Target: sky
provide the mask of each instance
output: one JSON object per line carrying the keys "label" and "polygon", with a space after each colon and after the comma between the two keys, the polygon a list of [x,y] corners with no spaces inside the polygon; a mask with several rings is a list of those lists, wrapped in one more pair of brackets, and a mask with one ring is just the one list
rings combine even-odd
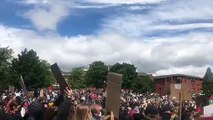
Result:
{"label": "sky", "polygon": [[35,50],[40,58],[46,60],[51,64],[57,62],[63,71],[69,71],[75,67],[87,66],[94,61],[102,61],[107,65],[112,65],[118,62],[121,63],[125,62],[133,64],[137,67],[137,71],[149,73],[154,75],[177,74],[185,74],[203,77],[207,68],[213,66],[213,4],[212,0],[79,0],[1,0],[0,7],[0,46],[4,47],[8,46],[14,50],[14,57],[26,48]]}

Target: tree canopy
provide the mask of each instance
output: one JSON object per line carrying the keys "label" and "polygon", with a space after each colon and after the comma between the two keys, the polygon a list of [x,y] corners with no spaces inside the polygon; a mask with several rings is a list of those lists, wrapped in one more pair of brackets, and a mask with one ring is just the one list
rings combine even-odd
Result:
{"label": "tree canopy", "polygon": [[0,47],[0,89],[4,89],[8,86],[10,85],[10,81],[8,80],[10,76],[11,58],[12,59],[13,50],[8,47]]}
{"label": "tree canopy", "polygon": [[114,72],[122,74],[123,75],[122,79],[123,77],[122,87],[126,89],[126,88],[129,89],[127,88],[132,88],[132,84],[133,82],[137,77],[136,67],[133,65],[128,63],[124,63],[120,64],[121,63],[117,63],[115,64],[110,68],[110,72]]}
{"label": "tree canopy", "polygon": [[[27,89],[34,89],[48,86],[55,82],[55,80],[50,69],[50,64],[40,58],[34,50],[24,50],[14,58],[12,57],[13,51],[8,47],[0,47],[0,89],[7,89],[9,85],[12,85],[20,88],[19,82],[20,80],[20,76],[22,76],[26,85]],[[150,82],[149,78],[137,78],[136,66],[126,63],[121,63],[123,64],[118,63],[114,64],[109,70],[107,66],[101,61],[95,61],[89,65],[89,68],[87,72],[84,72],[82,68],[76,68],[72,69],[71,73],[71,77],[69,78],[68,83],[74,88],[79,89],[89,87],[94,87],[101,88],[105,87],[106,83],[108,70],[111,72],[119,73],[123,75],[123,82],[122,84],[123,88],[132,89],[134,88],[135,91],[143,92],[148,91],[153,91],[147,86],[151,86],[151,82]]]}
{"label": "tree canopy", "polygon": [[83,68],[75,68],[70,72],[71,74],[70,78],[69,76],[68,84],[71,85],[72,88],[77,89],[86,88],[87,86],[83,70],[81,69]]}
{"label": "tree canopy", "polygon": [[213,74],[210,67],[208,68],[207,68],[206,72],[203,78],[204,79],[203,82],[203,93],[208,96],[212,95],[213,93],[213,88],[212,90],[213,86]]}
{"label": "tree canopy", "polygon": [[89,69],[86,74],[86,79],[88,86],[94,87],[101,88],[105,86],[105,82],[108,71],[108,67],[102,62],[100,61],[97,61],[93,62],[91,65],[90,63]]}
{"label": "tree canopy", "polygon": [[139,77],[133,81],[132,86],[132,88],[134,91],[142,93],[149,92],[149,93],[154,92],[154,82],[150,77],[149,75],[143,75],[145,76]]}
{"label": "tree canopy", "polygon": [[213,74],[210,67],[208,67],[205,74],[203,79],[205,80],[203,81],[213,81]]}
{"label": "tree canopy", "polygon": [[54,78],[51,71],[50,70],[50,65],[45,61],[40,59],[36,52],[32,50],[29,50],[29,52],[26,48],[25,50],[20,53],[22,54],[18,54],[18,57],[13,59],[12,62],[12,70],[18,74],[19,75],[15,77],[19,77],[15,79],[18,80],[19,80],[20,75],[22,75],[24,79],[24,81],[28,89],[46,87],[50,85],[50,84],[54,82]]}

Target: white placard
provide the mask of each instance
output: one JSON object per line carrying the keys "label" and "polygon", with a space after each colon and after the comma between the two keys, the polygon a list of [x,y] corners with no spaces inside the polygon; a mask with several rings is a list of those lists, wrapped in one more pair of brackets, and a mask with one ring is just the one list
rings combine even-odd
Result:
{"label": "white placard", "polygon": [[175,89],[181,89],[181,84],[175,84]]}
{"label": "white placard", "polygon": [[213,115],[213,104],[211,105],[205,106],[204,109],[204,117],[212,117]]}

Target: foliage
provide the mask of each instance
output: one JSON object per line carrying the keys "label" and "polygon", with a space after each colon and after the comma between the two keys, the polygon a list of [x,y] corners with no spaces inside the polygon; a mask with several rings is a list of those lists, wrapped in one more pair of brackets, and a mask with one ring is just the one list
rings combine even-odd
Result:
{"label": "foliage", "polygon": [[135,66],[131,64],[125,63],[119,64],[121,63],[117,63],[115,64],[110,68],[110,72],[114,72],[122,74],[123,76],[122,88],[129,89],[127,88],[132,88],[132,84],[134,80],[135,81],[137,79],[137,75],[136,68]]}
{"label": "foliage", "polygon": [[203,84],[203,93],[207,96],[209,96],[213,95],[213,81],[204,81]]}
{"label": "foliage", "polygon": [[8,47],[3,47],[1,48],[0,49],[0,69],[4,67],[7,67],[9,65],[12,58],[13,50]]}
{"label": "foliage", "polygon": [[203,82],[203,93],[208,96],[212,95],[213,93],[213,88],[212,90],[213,86],[213,74],[210,68],[207,68],[206,72],[203,78],[204,79]]}
{"label": "foliage", "polygon": [[106,78],[108,72],[108,68],[103,62],[99,61],[96,61],[91,64],[90,65],[88,72],[87,70],[86,78],[87,84],[92,87],[95,87],[100,88],[104,87],[105,83],[103,82],[107,79]]}
{"label": "foliage", "polygon": [[86,88],[87,87],[85,77],[84,79],[84,74],[82,68],[75,68],[71,71],[71,75],[68,81],[68,84],[71,85],[72,88],[77,89]]}
{"label": "foliage", "polygon": [[206,72],[204,76],[204,81],[213,81],[213,74],[210,68],[211,67],[207,68]]}
{"label": "foliage", "polygon": [[[27,89],[37,88],[46,87],[50,85],[50,84],[54,82],[54,78],[53,75],[50,70],[50,65],[45,61],[40,59],[36,52],[32,50],[28,51],[26,48],[25,50],[20,53],[22,54],[18,54],[18,58],[14,58],[12,61],[12,71],[17,73],[18,75],[22,75]],[[17,77],[13,80],[17,80],[16,84],[17,82],[18,84],[19,78],[20,76],[15,76]]]}
{"label": "foliage", "polygon": [[0,47],[0,89],[6,89],[9,84],[10,86],[10,81],[8,79],[10,76],[10,72],[9,74],[10,70],[11,60],[12,58],[13,50],[8,47]]}
{"label": "foliage", "polygon": [[149,92],[153,92],[154,90],[154,83],[152,79],[150,79],[150,78],[147,74],[147,76],[138,77],[137,80],[136,78],[132,84],[132,87],[134,91],[142,93]]}

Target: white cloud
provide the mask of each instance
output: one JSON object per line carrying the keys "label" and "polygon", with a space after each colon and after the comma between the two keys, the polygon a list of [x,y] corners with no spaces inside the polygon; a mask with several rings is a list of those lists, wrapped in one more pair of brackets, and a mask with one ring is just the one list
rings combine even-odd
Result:
{"label": "white cloud", "polygon": [[48,3],[52,0],[22,0],[19,2],[26,4],[41,4]]}
{"label": "white cloud", "polygon": [[107,64],[113,64],[117,62],[127,62],[132,63],[136,65],[138,70],[156,74],[180,73],[196,75],[202,76],[205,71],[206,67],[211,65],[213,58],[211,51],[213,51],[213,41],[212,34],[208,33],[193,33],[176,37],[160,38],[155,38],[148,40],[139,40],[130,38],[122,35],[106,33],[105,35],[97,35],[69,37],[63,37],[56,34],[52,34],[40,35],[35,32],[28,30],[18,29],[1,26],[0,29],[0,38],[2,46],[9,46],[14,50],[16,54],[25,48],[34,49],[42,59],[48,60],[51,64],[57,61],[61,67],[65,70],[69,70],[73,67],[85,66],[96,60],[100,60],[105,62]]}
{"label": "white cloud", "polygon": [[129,8],[127,9],[132,10],[143,10],[148,8],[145,6],[140,6],[136,5],[134,6],[129,6]]}
{"label": "white cloud", "polygon": [[177,21],[194,20],[201,20],[212,19],[213,17],[213,4],[212,0],[179,0],[175,1],[171,1],[167,4],[165,4],[157,8],[156,7],[156,11],[154,11],[153,17],[156,16],[160,19],[163,20],[167,20],[171,21],[175,20]]}
{"label": "white cloud", "polygon": [[71,2],[69,1],[64,0],[58,1],[55,0],[49,1],[46,0],[46,2],[43,0],[37,0],[39,1],[33,0],[31,0],[27,2],[30,3],[34,4],[34,8],[28,11],[24,14],[24,17],[30,19],[30,20],[35,27],[39,30],[43,31],[44,30],[48,30],[55,31],[57,27],[57,24],[63,20],[66,17],[70,14],[70,8]]}
{"label": "white cloud", "polygon": [[173,25],[167,25],[169,24],[165,25],[167,24],[163,25],[159,25],[153,26],[150,30],[150,31],[153,30],[188,30],[192,29],[207,28],[213,28],[213,23],[189,23],[187,24]]}
{"label": "white cloud", "polygon": [[[146,35],[148,35],[152,33],[157,33],[163,31],[164,31],[165,34],[167,30],[167,33],[172,32],[176,32],[186,30],[207,29],[212,29],[213,27],[213,23],[206,20],[208,20],[212,21],[213,17],[213,2],[210,1],[212,0],[202,0],[204,1],[196,0],[191,1],[185,0],[180,0],[176,1],[167,1],[149,10],[148,13],[144,12],[140,13],[129,13],[113,16],[111,16],[103,21],[103,31],[112,31],[121,34],[128,35],[132,37],[142,37]],[[130,6],[129,8],[133,7],[133,9],[140,9],[140,7],[138,7],[134,8],[134,6]],[[143,10],[143,5],[142,8]]]}
{"label": "white cloud", "polygon": [[151,4],[158,3],[166,0],[84,0],[91,3],[109,4]]}
{"label": "white cloud", "polygon": [[[51,33],[44,32],[43,36],[33,31],[8,27],[0,25],[0,43],[4,46],[9,46],[14,49],[16,54],[25,48],[33,49],[37,51],[39,56],[51,63],[58,62],[61,67],[65,70],[69,70],[73,67],[87,65],[96,60],[101,60],[108,64],[113,64],[117,62],[126,62],[135,64],[138,70],[151,73],[158,75],[172,73],[179,73],[203,76],[205,70],[208,66],[212,66],[213,56],[210,51],[213,51],[213,34],[199,30],[195,32],[190,31],[194,29],[213,29],[213,23],[204,21],[213,19],[212,10],[212,4],[211,0],[205,0],[201,1],[197,0],[192,1],[184,0],[179,0],[177,1],[166,1],[154,7],[146,13],[129,13],[120,15],[116,14],[116,16],[105,19],[102,25],[102,29],[98,29],[98,35],[79,36],[71,37],[64,37],[59,35],[55,32]],[[55,2],[48,0],[25,0],[25,4],[32,4],[34,8],[26,12],[25,16],[32,21],[32,22],[38,30],[56,30],[57,24],[70,14],[70,6],[77,8],[88,8],[91,6],[83,5],[73,4],[64,0]],[[164,1],[164,0],[99,0],[85,0],[90,3],[94,3],[94,7],[100,8],[105,7],[101,4],[107,5],[135,4],[158,3]],[[190,32],[179,35],[173,35],[166,37],[161,37],[157,35],[153,37],[143,37],[153,33],[158,35],[162,31],[168,33],[171,31],[183,31],[187,30]],[[136,6],[136,7],[130,5],[127,9],[135,10],[139,10],[142,8]]]}

